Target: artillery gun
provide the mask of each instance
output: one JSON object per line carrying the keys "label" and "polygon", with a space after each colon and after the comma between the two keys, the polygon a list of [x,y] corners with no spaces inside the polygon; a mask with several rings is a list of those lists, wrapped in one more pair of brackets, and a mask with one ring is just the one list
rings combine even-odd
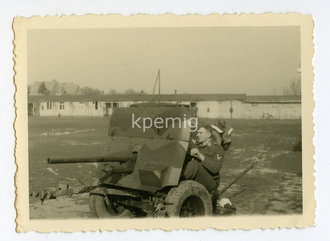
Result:
{"label": "artillery gun", "polygon": [[[213,209],[211,195],[202,184],[191,180],[182,180],[182,171],[188,158],[191,135],[191,127],[187,123],[195,114],[193,110],[182,105],[153,103],[132,105],[128,108],[116,108],[111,117],[108,133],[109,139],[104,156],[89,158],[84,157],[47,159],[49,164],[79,163],[97,163],[98,183],[85,189],[89,194],[89,203],[91,216],[101,218],[136,216],[147,215],[151,214],[155,216],[199,216],[212,215]],[[171,120],[171,125],[159,125],[161,120]],[[148,128],[141,128],[144,120],[148,120]],[[153,121],[154,125],[149,125],[149,121]],[[252,169],[253,165],[246,170]],[[226,189],[232,185],[228,184]]]}

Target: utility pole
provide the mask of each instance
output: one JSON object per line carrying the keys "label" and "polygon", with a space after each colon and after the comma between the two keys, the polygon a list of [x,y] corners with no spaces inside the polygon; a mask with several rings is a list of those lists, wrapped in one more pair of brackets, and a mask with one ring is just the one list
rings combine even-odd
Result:
{"label": "utility pole", "polygon": [[160,80],[160,70],[159,68],[158,75],[158,87],[159,87],[158,91],[159,99],[159,104],[161,99],[160,92],[160,85],[161,87]]}
{"label": "utility pole", "polygon": [[157,74],[153,90],[153,95],[154,97],[157,83],[158,81],[158,91],[159,103],[161,99],[160,94],[160,69],[159,69]]}

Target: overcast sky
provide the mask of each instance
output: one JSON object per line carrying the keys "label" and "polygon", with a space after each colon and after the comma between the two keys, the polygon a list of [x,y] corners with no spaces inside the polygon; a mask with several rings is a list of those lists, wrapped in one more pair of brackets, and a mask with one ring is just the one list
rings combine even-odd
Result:
{"label": "overcast sky", "polygon": [[152,92],[158,69],[161,71],[161,93],[174,93],[174,88],[180,93],[245,93],[250,95],[281,94],[283,89],[292,80],[299,78],[298,68],[300,64],[300,34],[299,27],[213,27],[183,28],[142,28],[104,29],[50,30],[29,30],[28,35],[28,79],[29,85],[35,81],[50,81],[55,79],[60,82],[72,82],[84,86],[102,89],[105,93],[112,89],[122,92],[130,88],[136,91],[143,90],[148,93]]}

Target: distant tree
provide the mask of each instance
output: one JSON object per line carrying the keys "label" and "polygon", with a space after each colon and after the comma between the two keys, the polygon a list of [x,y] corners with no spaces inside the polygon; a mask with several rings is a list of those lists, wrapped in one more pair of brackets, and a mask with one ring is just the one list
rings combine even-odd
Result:
{"label": "distant tree", "polygon": [[102,94],[101,90],[88,87],[85,87],[81,88],[81,93],[84,95],[100,95]]}
{"label": "distant tree", "polygon": [[124,91],[124,94],[127,95],[131,95],[140,94],[140,93],[135,91],[132,89],[128,89]]}
{"label": "distant tree", "polygon": [[50,92],[47,88],[44,82],[40,82],[42,83],[39,85],[38,93],[45,95],[49,94]]}
{"label": "distant tree", "polygon": [[93,94],[96,95],[101,95],[102,93],[102,91],[98,89],[93,89]]}
{"label": "distant tree", "polygon": [[112,95],[116,95],[117,93],[118,92],[114,89],[110,89],[108,93]]}
{"label": "distant tree", "polygon": [[29,84],[28,86],[28,90],[27,88],[28,94],[29,96],[31,91],[31,86]]}
{"label": "distant tree", "polygon": [[285,87],[283,90],[283,94],[286,95],[291,95],[296,96],[301,95],[301,80],[299,79],[295,80],[291,80],[288,87]]}

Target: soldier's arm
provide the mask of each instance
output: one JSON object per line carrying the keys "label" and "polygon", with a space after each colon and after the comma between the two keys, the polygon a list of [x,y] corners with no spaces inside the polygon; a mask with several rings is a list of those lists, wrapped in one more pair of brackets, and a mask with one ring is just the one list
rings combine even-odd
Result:
{"label": "soldier's arm", "polygon": [[223,152],[220,148],[215,148],[218,150],[216,150],[212,153],[206,153],[202,159],[202,160],[201,164],[210,172],[213,174],[217,174],[220,170],[221,169],[224,157]]}

